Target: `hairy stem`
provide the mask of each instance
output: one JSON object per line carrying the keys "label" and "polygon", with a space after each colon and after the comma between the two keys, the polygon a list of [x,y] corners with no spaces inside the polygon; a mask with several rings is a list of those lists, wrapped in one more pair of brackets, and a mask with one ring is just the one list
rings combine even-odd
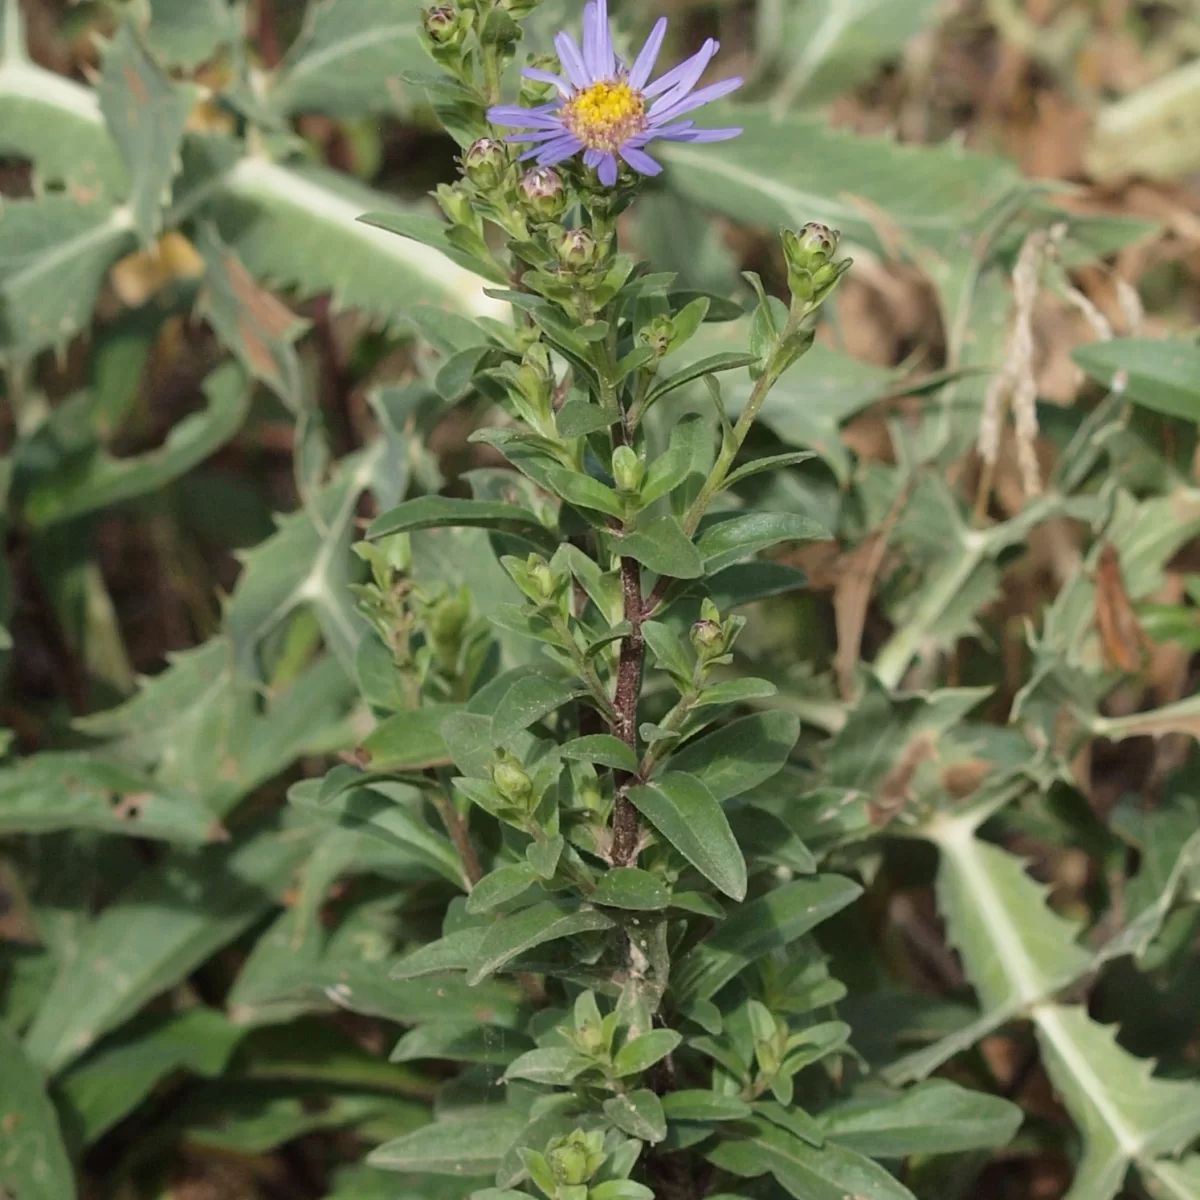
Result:
{"label": "hairy stem", "polygon": [[[615,714],[612,731],[636,753],[638,730],[638,703],[641,685],[644,650],[640,566],[634,558],[622,557],[621,568],[625,619],[630,623],[630,633],[621,641],[616,691],[614,700]],[[626,794],[633,777],[623,773],[617,776],[613,828],[612,858],[615,866],[628,866],[636,860],[639,835],[637,811]]]}

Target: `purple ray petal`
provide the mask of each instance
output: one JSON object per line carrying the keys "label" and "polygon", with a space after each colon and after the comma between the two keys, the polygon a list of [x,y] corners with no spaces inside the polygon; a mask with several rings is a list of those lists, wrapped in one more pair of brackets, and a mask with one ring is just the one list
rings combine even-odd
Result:
{"label": "purple ray petal", "polygon": [[615,154],[607,153],[602,156],[598,170],[600,181],[606,187],[613,187],[617,181],[618,171],[618,166]]}
{"label": "purple ray petal", "polygon": [[604,157],[604,152],[592,149],[588,149],[583,156],[585,165],[593,169],[598,169]]}
{"label": "purple ray petal", "polygon": [[516,128],[554,128],[561,125],[561,119],[556,114],[541,112],[516,106],[494,106],[488,110],[487,116],[490,123],[503,127]]}
{"label": "purple ray petal", "polygon": [[662,166],[642,150],[627,144],[620,149],[621,157],[635,170],[646,176],[654,176],[660,174],[662,170]]}
{"label": "purple ray petal", "polygon": [[582,56],[591,83],[603,78],[603,68],[600,52],[601,48],[600,43],[599,14],[595,0],[591,0],[585,7],[583,21]]}
{"label": "purple ray petal", "polygon": [[586,88],[591,82],[581,51],[571,36],[563,31],[555,35],[554,44],[565,73],[570,82],[578,89]]}
{"label": "purple ray petal", "polygon": [[553,166],[576,154],[583,149],[583,144],[578,138],[568,134],[560,139],[548,142],[537,150],[537,163],[541,166]]}
{"label": "purple ray petal", "polygon": [[639,91],[644,88],[654,68],[664,40],[668,25],[667,18],[661,17],[655,24],[642,49],[638,55],[630,72],[628,81],[631,88]]}
{"label": "purple ray petal", "polygon": [[594,0],[596,7],[598,65],[602,68],[601,79],[614,79],[616,75],[616,58],[612,38],[607,4],[607,0]]}
{"label": "purple ray petal", "polygon": [[661,100],[650,110],[650,125],[669,120],[703,106],[731,93],[742,85],[743,80],[739,77],[731,78],[708,86],[681,99],[666,107],[660,108]]}
{"label": "purple ray petal", "polygon": [[745,131],[740,127],[725,127],[727,128],[679,130],[673,133],[659,131],[654,135],[657,140],[663,140],[693,143],[707,143],[723,141],[738,137]]}
{"label": "purple ray petal", "polygon": [[554,85],[565,98],[573,95],[574,89],[570,83],[560,75],[534,67],[524,67],[521,75],[526,78]]}
{"label": "purple ray petal", "polygon": [[536,132],[524,132],[511,135],[504,139],[506,143],[531,144],[547,142],[563,136],[568,132],[564,128],[559,127],[554,129]]}
{"label": "purple ray petal", "polygon": [[667,73],[644,89],[645,98],[657,97],[677,87],[685,80],[690,80],[682,90],[688,91],[702,75],[708,64],[719,48],[719,43],[710,38],[697,53]]}

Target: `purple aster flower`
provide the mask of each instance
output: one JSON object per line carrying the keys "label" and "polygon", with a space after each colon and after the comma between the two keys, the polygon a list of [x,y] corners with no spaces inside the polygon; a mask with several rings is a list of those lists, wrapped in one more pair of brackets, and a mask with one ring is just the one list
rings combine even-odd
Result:
{"label": "purple aster flower", "polygon": [[632,168],[648,177],[659,174],[663,167],[644,151],[650,141],[715,142],[739,136],[741,128],[695,129],[693,120],[681,120],[687,113],[733,92],[743,82],[738,76],[696,90],[696,86],[720,45],[710,38],[696,54],[655,81],[649,81],[665,37],[668,21],[660,17],[631,67],[615,55],[608,21],[607,0],[593,0],[585,6],[583,49],[564,31],[554,38],[564,75],[530,67],[524,68],[524,76],[556,86],[559,95],[549,103],[533,108],[497,105],[487,112],[491,124],[523,130],[505,140],[533,145],[520,157],[535,160],[542,166],[552,166],[583,151],[584,163],[597,170],[604,186],[614,186],[618,172],[618,155]]}

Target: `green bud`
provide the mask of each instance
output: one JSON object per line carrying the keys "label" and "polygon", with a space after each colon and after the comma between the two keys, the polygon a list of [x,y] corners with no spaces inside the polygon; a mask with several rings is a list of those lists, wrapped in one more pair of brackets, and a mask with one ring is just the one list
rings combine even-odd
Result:
{"label": "green bud", "polygon": [[459,184],[451,185],[443,184],[438,187],[436,194],[439,204],[448,219],[455,225],[472,226],[475,222],[475,216],[470,197]]}
{"label": "green bud", "polygon": [[623,445],[614,449],[612,457],[612,473],[619,491],[628,494],[636,494],[640,488],[645,472],[645,464],[631,447]]}
{"label": "green bud", "polygon": [[829,295],[841,276],[850,267],[850,260],[834,261],[840,237],[839,232],[819,223],[808,223],[798,231],[783,230],[782,239],[794,309],[798,306],[813,310]]}
{"label": "green bud", "polygon": [[470,28],[470,17],[452,5],[439,5],[423,12],[423,28],[431,44],[440,49],[452,50],[462,45],[466,38]]}
{"label": "green bud", "polygon": [[[519,100],[520,107],[534,108],[552,100],[558,95],[558,88],[553,84],[522,76]],[[529,57],[528,66],[556,74],[562,74],[561,63],[556,55],[546,54]]]}
{"label": "green bud", "polygon": [[526,207],[533,216],[544,221],[554,221],[564,212],[567,202],[567,191],[561,176],[551,167],[535,167],[524,174],[520,180],[519,189]]}
{"label": "green bud", "polygon": [[535,588],[542,598],[549,600],[553,598],[557,590],[557,580],[554,572],[548,563],[541,562],[531,571],[530,576]]}
{"label": "green bud", "polygon": [[444,597],[435,604],[432,611],[429,624],[430,634],[435,641],[447,643],[458,641],[470,619],[470,597],[465,591],[454,597]]}
{"label": "green bud", "polygon": [[724,653],[724,632],[719,624],[711,620],[700,619],[692,627],[690,635],[691,641],[699,657],[703,660]]}
{"label": "green bud", "polygon": [[677,333],[675,322],[668,316],[661,315],[652,319],[648,324],[638,331],[637,337],[640,344],[652,348],[659,357],[665,355]]}
{"label": "green bud", "polygon": [[570,1134],[552,1139],[547,1147],[545,1158],[555,1179],[560,1185],[575,1186],[587,1183],[607,1158],[603,1151],[603,1133],[586,1134],[580,1129]]}
{"label": "green bud", "polygon": [[582,270],[595,264],[599,259],[600,248],[591,232],[586,229],[577,229],[564,232],[558,240],[555,249],[560,262],[566,269]]}
{"label": "green bud", "polygon": [[502,751],[497,759],[490,767],[492,782],[505,800],[517,807],[522,808],[526,807],[532,794],[532,781],[520,762],[512,755]]}
{"label": "green bud", "polygon": [[471,144],[463,154],[461,160],[463,173],[470,181],[483,190],[494,189],[501,181],[508,164],[508,154],[501,143],[491,138],[484,137]]}

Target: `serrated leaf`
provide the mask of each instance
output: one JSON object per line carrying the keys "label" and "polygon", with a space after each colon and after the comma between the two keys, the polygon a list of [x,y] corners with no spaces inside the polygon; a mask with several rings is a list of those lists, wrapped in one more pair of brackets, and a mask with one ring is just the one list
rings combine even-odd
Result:
{"label": "serrated leaf", "polygon": [[948,147],[906,146],[887,140],[830,130],[825,121],[793,116],[774,118],[762,109],[740,104],[732,118],[745,129],[741,137],[716,147],[671,146],[662,152],[671,169],[672,183],[702,206],[715,209],[740,222],[772,228],[784,225],[794,228],[815,220],[839,229],[856,242],[884,252],[874,211],[881,210],[889,222],[909,236],[934,247],[948,246],[962,229],[1017,184],[1015,169],[1005,161]]}
{"label": "serrated leaf", "polygon": [[140,43],[129,21],[124,21],[105,51],[103,68],[96,90],[101,111],[128,169],[131,185],[128,203],[136,229],[144,246],[152,245],[162,226],[162,210],[179,165],[179,151],[193,98],[187,86],[173,82]]}
{"label": "serrated leaf", "polygon": [[687,744],[668,759],[665,770],[686,772],[700,780],[717,799],[723,801],[748,791],[773,776],[782,769],[799,736],[800,722],[795,715],[780,709],[744,717]]}
{"label": "serrated leaf", "polygon": [[90,322],[99,288],[111,264],[135,244],[132,210],[79,201],[65,194],[53,194],[30,200],[6,201],[0,212],[0,351],[25,359],[46,348],[63,345]]}
{"label": "serrated leaf", "polygon": [[0,1128],[3,1132],[3,1152],[0,1156],[0,1187],[11,1190],[19,1200],[73,1200],[77,1194],[74,1175],[67,1153],[54,1106],[44,1088],[41,1072],[4,1024],[0,1024],[0,1057],[5,1067],[0,1073]]}
{"label": "serrated leaf", "polygon": [[86,928],[74,957],[63,966],[26,1037],[26,1050],[32,1058],[53,1074],[77,1058],[102,1035],[138,1011],[148,1001],[175,984],[267,912],[310,847],[309,838],[267,830],[233,849],[217,848],[171,857],[139,876]]}
{"label": "serrated leaf", "polygon": [[1200,347],[1193,342],[1174,340],[1167,341],[1129,338],[1099,342],[1076,348],[1071,355],[1079,365],[1102,384],[1127,395],[1137,403],[1154,411],[1196,423],[1200,421]]}
{"label": "serrated leaf", "polygon": [[782,949],[855,900],[862,893],[859,885],[841,875],[827,874],[796,880],[773,889],[740,908],[680,961],[673,984],[681,1000],[709,999],[753,961],[773,951]]}
{"label": "serrated leaf", "polygon": [[736,900],[744,899],[747,883],[746,864],[718,801],[701,780],[680,771],[671,771],[655,779],[652,784],[631,789],[628,798],[664,839],[720,890]]}
{"label": "serrated leaf", "polygon": [[191,795],[161,787],[155,781],[119,763],[93,754],[44,752],[24,759],[13,767],[0,768],[0,834],[46,833],[62,829],[86,829],[186,843],[200,843],[227,838],[211,810]]}
{"label": "serrated leaf", "polygon": [[760,551],[787,541],[806,540],[827,540],[830,535],[813,521],[795,514],[756,512],[719,520],[707,526],[697,544],[707,574],[713,574],[726,567],[754,556]]}
{"label": "serrated leaf", "polygon": [[608,929],[614,924],[609,917],[590,907],[573,907],[569,904],[547,901],[502,918],[488,928],[479,944],[468,974],[468,983],[475,984],[485,979],[525,952],[545,943],[580,934]]}
{"label": "serrated leaf", "polygon": [[704,566],[696,547],[673,516],[665,515],[653,519],[614,543],[619,554],[633,558],[656,574],[672,578],[687,579],[699,578],[704,572]]}
{"label": "serrated leaf", "polygon": [[145,454],[118,458],[98,446],[84,460],[33,485],[24,505],[24,516],[32,525],[44,527],[158,491],[194,468],[231,439],[241,428],[249,411],[252,392],[244,375],[235,365],[226,363],[216,369],[202,385],[208,405],[201,411],[186,416],[170,430],[162,446]]}
{"label": "serrated leaf", "polygon": [[514,1110],[496,1108],[461,1121],[444,1121],[431,1124],[381,1146],[367,1157],[369,1165],[387,1170],[465,1177],[488,1175],[496,1171],[501,1160],[519,1136],[527,1120]]}
{"label": "serrated leaf", "polygon": [[912,1193],[879,1165],[851,1150],[829,1143],[818,1149],[762,1117],[756,1116],[746,1123],[741,1138],[721,1142],[705,1156],[714,1164],[737,1175],[755,1177],[768,1170],[786,1191],[799,1200],[845,1200],[849,1195],[861,1200],[914,1200]]}
{"label": "serrated leaf", "polygon": [[211,229],[205,227],[195,243],[207,264],[204,285],[198,301],[198,309],[210,323],[224,346],[234,354],[249,374],[267,384],[293,412],[301,408],[304,388],[301,365],[293,341],[308,326],[268,291],[257,284],[233,252],[225,246]]}
{"label": "serrated leaf", "polygon": [[546,553],[552,553],[559,543],[557,537],[539,521],[535,514],[517,506],[438,496],[424,496],[404,503],[375,519],[367,531],[367,540],[377,540],[399,532],[450,527],[476,527],[507,533],[520,538]]}
{"label": "serrated leaf", "polygon": [[408,212],[398,203],[350,178],[314,165],[287,166],[243,154],[237,144],[221,138],[189,138],[184,144],[184,179],[177,185],[174,220],[187,216],[210,219],[253,277],[271,287],[295,289],[302,298],[329,292],[336,310],[355,306],[372,320],[435,326],[458,314],[504,316],[506,307],[483,295],[483,281],[437,251],[359,221],[366,212]]}
{"label": "serrated leaf", "polygon": [[642,1141],[654,1145],[666,1138],[667,1126],[662,1103],[657,1095],[648,1089],[639,1089],[607,1099],[603,1105],[603,1112],[619,1130]]}
{"label": "serrated leaf", "polygon": [[1022,1122],[1021,1109],[1002,1099],[939,1079],[924,1083],[893,1096],[846,1102],[820,1114],[817,1120],[828,1139],[870,1157],[889,1159],[918,1154],[954,1153],[978,1149],[994,1149],[1008,1144]]}
{"label": "serrated leaf", "polygon": [[309,6],[304,29],[279,68],[268,92],[268,103],[275,112],[288,116],[304,112],[318,112],[335,116],[359,117],[365,112],[396,111],[403,96],[399,77],[407,70],[418,71],[431,66],[418,36],[419,6],[411,0],[321,0]]}

